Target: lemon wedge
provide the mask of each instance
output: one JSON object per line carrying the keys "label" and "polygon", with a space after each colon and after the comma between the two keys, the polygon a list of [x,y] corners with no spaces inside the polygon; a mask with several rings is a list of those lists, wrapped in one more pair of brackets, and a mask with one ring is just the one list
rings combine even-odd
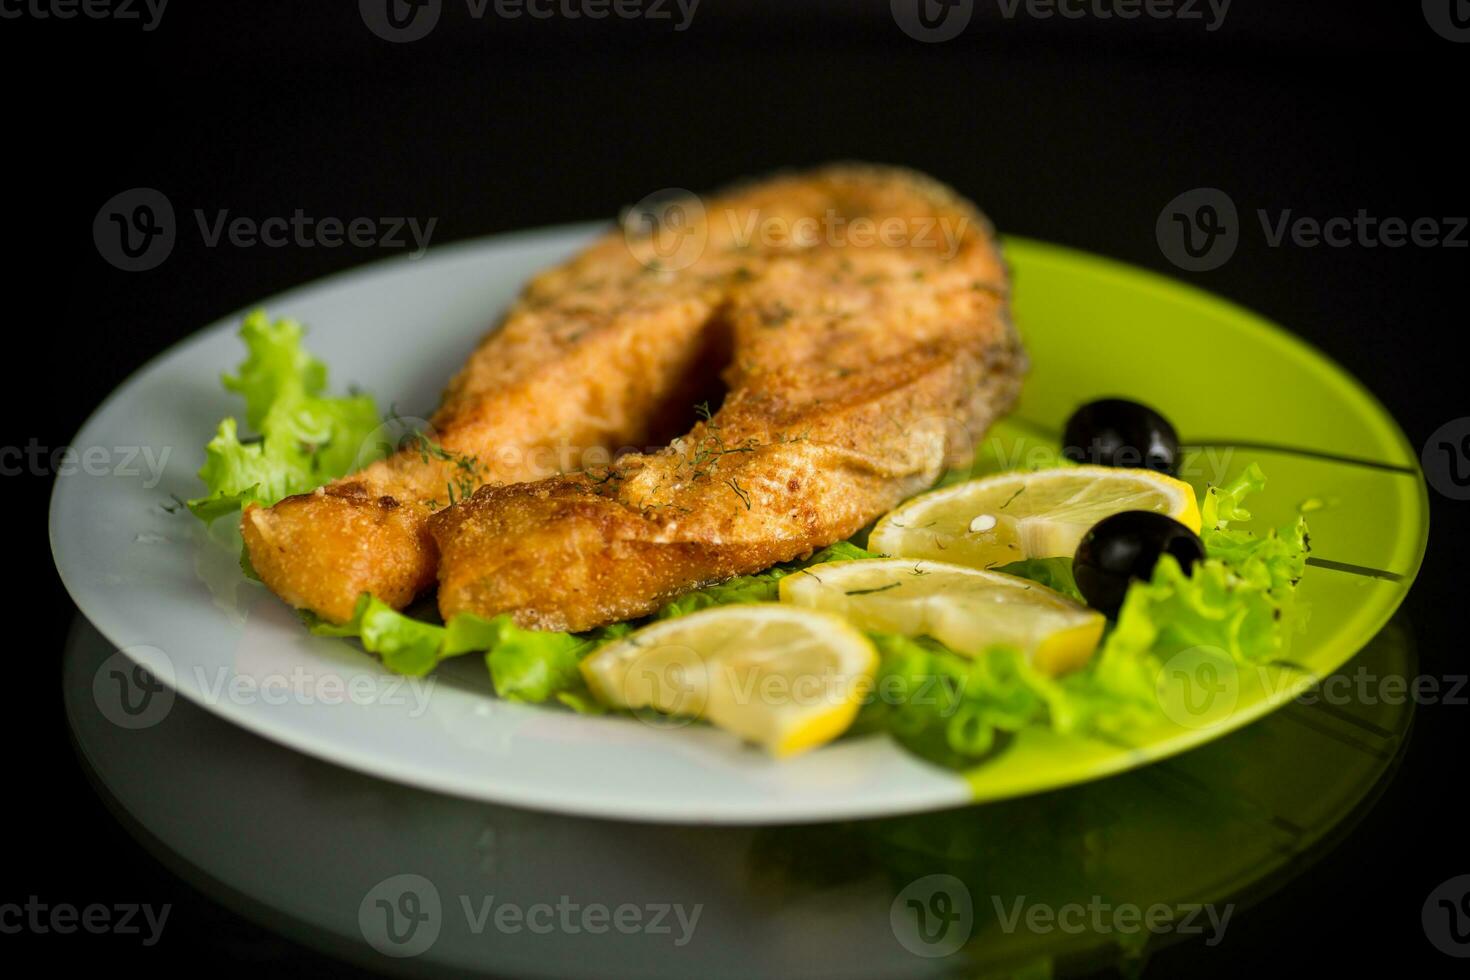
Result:
{"label": "lemon wedge", "polygon": [[1054,676],[1082,667],[1098,644],[1104,627],[1105,616],[1037,583],[1010,575],[939,562],[908,559],[879,559],[821,563],[781,579],[779,589],[782,602],[836,614],[862,629],[934,638],[959,653],[975,656],[997,643],[1021,650],[1038,671]]}
{"label": "lemon wedge", "polygon": [[1071,466],[1030,472],[1007,472],[936,490],[910,500],[883,517],[869,536],[868,549],[887,555],[929,559],[986,569],[1024,559],[1072,556],[1085,533],[1102,518],[1124,511],[1141,510],[1165,514],[1199,533],[1200,514],[1193,489],[1184,482],[1152,470],[1086,466]]}
{"label": "lemon wedge", "polygon": [[827,613],[772,603],[719,607],[649,625],[596,651],[581,663],[581,672],[595,698],[616,708],[647,709],[685,718],[701,718],[783,757],[829,742],[848,728],[870,686],[879,660],[873,644],[848,622]]}

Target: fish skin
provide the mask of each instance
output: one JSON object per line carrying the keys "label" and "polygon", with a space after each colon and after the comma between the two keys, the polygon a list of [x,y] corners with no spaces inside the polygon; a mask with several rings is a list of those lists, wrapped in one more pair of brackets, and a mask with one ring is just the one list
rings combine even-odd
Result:
{"label": "fish skin", "polygon": [[715,242],[721,221],[750,228],[746,208],[791,218],[834,210],[845,219],[942,220],[959,229],[954,255],[913,241],[858,244],[849,236],[747,253],[743,276],[716,277],[724,293],[711,312],[713,326],[728,333],[731,356],[723,374],[729,393],[717,412],[661,450],[622,455],[608,466],[534,481],[484,486],[458,505],[435,513],[427,524],[439,551],[439,604],[442,616],[510,614],[521,627],[578,631],[646,614],[685,591],[804,555],[848,536],[969,457],[988,426],[1017,398],[1026,360],[1009,318],[1007,272],[988,224],[972,206],[929,178],[900,169],[842,165],[772,179],[707,209],[709,240]]}

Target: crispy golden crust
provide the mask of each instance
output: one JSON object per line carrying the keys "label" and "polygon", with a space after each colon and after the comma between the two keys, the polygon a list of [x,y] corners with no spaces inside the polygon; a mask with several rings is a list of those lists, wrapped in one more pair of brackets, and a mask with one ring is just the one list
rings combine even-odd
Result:
{"label": "crispy golden crust", "polygon": [[618,447],[649,445],[671,404],[687,407],[696,396],[689,384],[709,355],[708,323],[721,290],[689,277],[674,279],[652,274],[627,247],[620,233],[605,237],[575,259],[532,280],[499,329],[488,335],[450,384],[426,434],[433,451],[415,440],[392,456],[314,492],[286,498],[270,508],[248,507],[242,518],[242,534],[256,573],[283,599],[338,623],[350,618],[358,596],[367,591],[400,608],[434,582],[437,554],[423,524],[432,513],[483,484],[537,479],[607,459]]}
{"label": "crispy golden crust", "polygon": [[310,493],[286,498],[268,510],[253,508],[246,512],[243,525],[252,565],[278,595],[299,606],[313,606],[336,622],[350,618],[357,594],[337,584],[371,582],[375,596],[400,608],[433,583],[436,552],[423,515],[388,494],[375,495],[366,483],[341,480]]}
{"label": "crispy golden crust", "polygon": [[[732,354],[723,375],[730,392],[717,413],[661,451],[625,455],[609,466],[527,483],[483,487],[466,502],[433,515],[428,525],[440,551],[439,602],[442,615],[511,613],[525,627],[580,630],[650,612],[681,591],[801,555],[846,537],[968,456],[990,422],[1008,409],[1017,394],[1025,360],[1008,319],[1006,270],[979,212],[932,181],[904,171],[847,166],[773,179],[712,203],[705,217],[708,255],[727,225],[750,229],[769,221],[792,230],[803,217],[820,220],[816,238],[803,234],[769,248],[742,249],[738,272],[700,279],[721,286],[710,328],[729,334]],[[858,218],[899,233],[859,235]],[[700,263],[674,276],[702,276]]]}

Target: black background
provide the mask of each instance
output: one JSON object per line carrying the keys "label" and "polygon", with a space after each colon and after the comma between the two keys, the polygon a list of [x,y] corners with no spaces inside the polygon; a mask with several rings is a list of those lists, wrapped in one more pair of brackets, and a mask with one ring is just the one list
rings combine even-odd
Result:
{"label": "black background", "polygon": [[[395,46],[372,35],[352,2],[175,3],[151,32],[124,20],[0,19],[0,74],[4,95],[6,362],[0,445],[62,447],[107,392],[169,343],[264,296],[400,249],[206,247],[191,222],[194,208],[238,214],[437,218],[434,245],[515,229],[605,216],[661,187],[705,188],[774,168],[848,157],[900,163],[933,173],[979,202],[1003,231],[1066,243],[1186,279],[1260,312],[1323,348],[1381,397],[1417,448],[1443,422],[1469,414],[1462,371],[1464,249],[1272,248],[1250,223],[1235,258],[1213,273],[1179,272],[1155,244],[1155,219],[1168,200],[1196,186],[1223,188],[1249,217],[1258,208],[1315,216],[1446,217],[1470,213],[1464,177],[1464,96],[1470,50],[1432,32],[1418,4],[1236,1],[1217,32],[1196,21],[1003,18],[984,0],[960,39],[925,45],[899,31],[884,0],[702,2],[685,32],[669,21],[475,20],[454,0],[429,38]],[[293,976],[344,971],[199,899],[150,859],[97,801],[72,754],[57,694],[59,640],[75,611],[51,570],[43,520],[51,477],[42,472],[2,481],[15,542],[10,694],[4,728],[8,763],[1,903],[34,894],[52,902],[174,902],[165,939],[150,950],[125,937],[4,936],[49,960],[195,969],[201,955]],[[1360,968],[1376,956],[1418,975],[1445,975],[1458,964],[1429,948],[1419,923],[1420,904],[1438,882],[1470,870],[1461,804],[1467,707],[1423,708],[1400,774],[1354,833],[1310,873],[1234,922],[1223,946],[1177,946],[1154,961],[1155,975],[1237,976],[1255,970]],[[1466,673],[1459,549],[1466,508],[1431,492],[1433,527],[1425,568],[1405,607],[1427,674]],[[180,214],[179,244],[159,269],[127,274],[105,263],[92,243],[92,218],[111,195],[139,185],[163,190]]]}

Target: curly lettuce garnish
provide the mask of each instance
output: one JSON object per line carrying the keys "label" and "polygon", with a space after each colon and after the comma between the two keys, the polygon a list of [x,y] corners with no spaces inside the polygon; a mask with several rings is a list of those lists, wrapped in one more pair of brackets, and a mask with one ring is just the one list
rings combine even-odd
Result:
{"label": "curly lettuce garnish", "polygon": [[975,658],[961,656],[931,638],[869,633],[880,654],[880,665],[874,684],[851,730],[855,733],[885,731],[912,752],[940,764],[955,767],[969,766],[1002,747],[1006,738],[1027,727],[1040,724],[1067,727],[1072,716],[1067,697],[1057,682],[1034,670],[1019,650],[998,646]]}
{"label": "curly lettuce garnish", "polygon": [[366,443],[381,423],[372,399],[365,395],[326,397],[327,368],[300,346],[304,328],[292,319],[270,320],[258,310],[245,318],[239,333],[249,352],[235,375],[222,377],[223,386],[245,398],[245,424],[259,436],[242,440],[235,417],[222,419],[213,439],[206,445],[206,460],[199,473],[207,493],[187,502],[192,513],[208,522],[253,503],[268,505],[292,494],[307,492],[370,461]]}
{"label": "curly lettuce garnish", "polygon": [[443,625],[394,609],[369,594],[360,597],[352,619],[337,626],[306,612],[302,615],[315,635],[358,638],[365,650],[378,655],[387,669],[408,676],[424,676],[445,659],[471,653],[483,653],[498,697],[521,703],[543,703],[555,699],[583,713],[603,710],[592,701],[577,670],[580,659],[602,644],[633,629],[629,624],[619,624],[580,634],[522,629],[505,614],[489,620],[470,614],[459,614]]}

